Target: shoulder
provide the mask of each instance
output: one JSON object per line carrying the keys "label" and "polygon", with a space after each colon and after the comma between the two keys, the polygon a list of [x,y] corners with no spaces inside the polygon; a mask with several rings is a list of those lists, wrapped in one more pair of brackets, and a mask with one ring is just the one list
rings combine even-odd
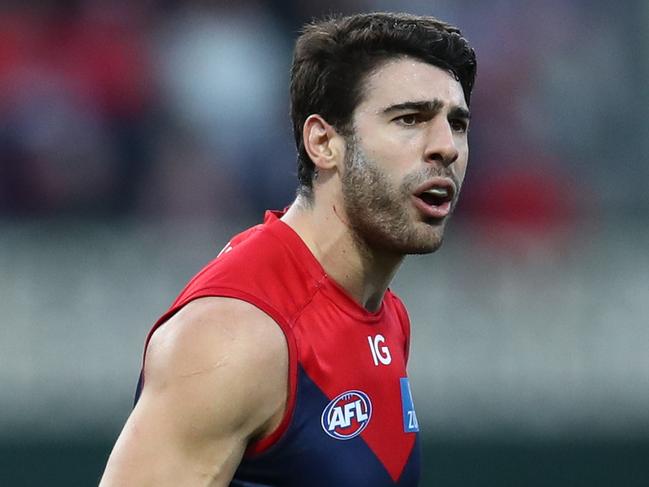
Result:
{"label": "shoulder", "polygon": [[216,257],[191,279],[174,303],[171,311],[175,311],[174,307],[198,296],[228,296],[238,298],[251,302],[260,309],[272,311],[272,307],[281,311],[289,312],[298,307],[313,293],[313,273],[320,277],[318,272],[314,273],[312,264],[304,255],[304,251],[297,235],[292,235],[290,229],[279,220],[266,225],[257,226],[231,239]]}
{"label": "shoulder", "polygon": [[[154,332],[148,345],[147,360],[153,355],[180,353],[184,355],[188,352],[211,355],[215,351],[225,348],[245,353],[251,348],[255,349],[255,356],[262,358],[268,354],[280,353],[285,350],[285,341],[282,331],[273,319],[254,305],[242,300],[225,297],[203,297],[190,302],[182,308],[163,325]],[[261,351],[258,346],[262,343],[266,345]]]}
{"label": "shoulder", "polygon": [[237,299],[210,297],[193,300],[154,332],[148,345],[144,370],[145,382],[142,399],[148,394],[168,395],[177,400],[179,408],[197,407],[197,413],[204,417],[206,428],[212,423],[217,430],[239,427],[251,438],[272,427],[273,418],[280,417],[286,399],[287,387],[288,349],[283,332],[273,319],[253,305]]}
{"label": "shoulder", "polygon": [[249,443],[275,427],[285,408],[287,392],[287,350],[281,330],[269,317],[251,305],[237,300],[221,298],[202,298],[189,303],[153,333],[147,349],[142,393],[113,449],[101,485],[228,485]]}

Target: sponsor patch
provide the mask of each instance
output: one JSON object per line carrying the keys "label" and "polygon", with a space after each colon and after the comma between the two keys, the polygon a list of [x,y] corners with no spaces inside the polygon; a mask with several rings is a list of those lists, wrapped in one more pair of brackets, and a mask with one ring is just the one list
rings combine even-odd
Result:
{"label": "sponsor patch", "polygon": [[410,433],[411,432],[418,432],[419,430],[417,418],[412,397],[412,395],[408,378],[400,378],[400,384],[402,404],[404,432]]}

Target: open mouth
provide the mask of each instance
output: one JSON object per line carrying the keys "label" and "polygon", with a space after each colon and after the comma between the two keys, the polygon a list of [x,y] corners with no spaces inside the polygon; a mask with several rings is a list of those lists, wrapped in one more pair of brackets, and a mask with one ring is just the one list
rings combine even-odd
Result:
{"label": "open mouth", "polygon": [[441,206],[446,203],[452,201],[452,192],[450,188],[444,187],[434,187],[416,195],[416,196],[430,206]]}
{"label": "open mouth", "polygon": [[450,180],[441,178],[436,178],[418,189],[413,195],[415,206],[427,217],[437,219],[444,218],[450,213],[452,203],[455,193],[455,187]]}

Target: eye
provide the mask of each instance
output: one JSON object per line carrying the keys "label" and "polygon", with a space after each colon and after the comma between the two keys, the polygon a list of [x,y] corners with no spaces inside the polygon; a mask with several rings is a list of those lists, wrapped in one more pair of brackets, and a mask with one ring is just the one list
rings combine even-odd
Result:
{"label": "eye", "polygon": [[468,130],[468,124],[465,120],[461,119],[453,119],[449,121],[452,130],[459,133],[466,133]]}
{"label": "eye", "polygon": [[412,113],[414,114],[408,114],[402,115],[396,118],[395,121],[396,121],[400,124],[406,126],[413,126],[417,124],[420,120],[420,117],[416,114]]}

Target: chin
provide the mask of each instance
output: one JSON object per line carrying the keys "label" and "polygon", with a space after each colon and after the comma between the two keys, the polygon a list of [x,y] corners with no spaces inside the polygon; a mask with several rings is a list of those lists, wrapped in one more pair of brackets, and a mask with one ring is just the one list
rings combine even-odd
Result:
{"label": "chin", "polygon": [[403,253],[411,255],[416,254],[427,254],[432,253],[436,251],[442,246],[443,238],[439,238],[432,241],[425,242],[420,245],[415,245],[407,249],[407,251]]}
{"label": "chin", "polygon": [[418,228],[414,229],[407,243],[403,246],[408,248],[407,254],[425,254],[437,251],[442,245],[444,238],[445,222],[435,222],[434,224],[426,223],[424,228]]}
{"label": "chin", "polygon": [[385,250],[402,255],[427,254],[437,251],[441,246],[443,242],[443,232],[431,232],[429,231],[424,234],[418,232],[408,235],[408,238],[404,238],[384,239],[383,246]]}
{"label": "chin", "polygon": [[357,219],[356,230],[356,236],[370,248],[395,255],[424,254],[435,252],[442,245],[445,227],[445,220],[423,221],[392,220],[388,222],[377,220],[373,221],[370,217],[362,219]]}

